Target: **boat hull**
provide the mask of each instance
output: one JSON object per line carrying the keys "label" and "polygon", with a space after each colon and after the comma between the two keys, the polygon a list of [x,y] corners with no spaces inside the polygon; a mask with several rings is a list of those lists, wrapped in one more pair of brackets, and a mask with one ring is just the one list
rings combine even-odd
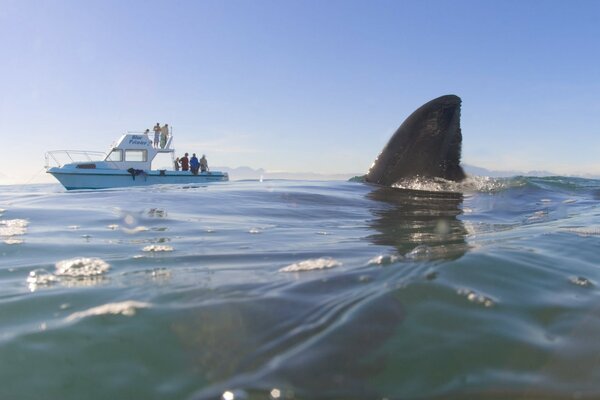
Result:
{"label": "boat hull", "polygon": [[52,175],[68,190],[95,189],[156,185],[175,184],[201,184],[209,182],[228,181],[228,174],[216,171],[212,172],[203,172],[195,175],[187,171],[145,171],[135,176],[127,171],[118,170],[84,169],[75,170],[74,169],[56,168],[49,168],[46,172]]}

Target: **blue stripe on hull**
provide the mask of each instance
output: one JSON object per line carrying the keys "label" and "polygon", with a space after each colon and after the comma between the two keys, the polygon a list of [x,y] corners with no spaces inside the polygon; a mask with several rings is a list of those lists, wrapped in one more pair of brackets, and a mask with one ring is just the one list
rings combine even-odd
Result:
{"label": "blue stripe on hull", "polygon": [[228,175],[219,172],[211,173],[201,173],[196,175],[186,172],[167,171],[166,175],[161,175],[155,171],[133,177],[128,173],[108,171],[97,173],[100,171],[64,172],[57,168],[53,168],[47,171],[47,172],[53,175],[67,190],[98,189],[122,187],[131,187],[152,185],[159,184],[193,184],[223,181],[228,181]]}

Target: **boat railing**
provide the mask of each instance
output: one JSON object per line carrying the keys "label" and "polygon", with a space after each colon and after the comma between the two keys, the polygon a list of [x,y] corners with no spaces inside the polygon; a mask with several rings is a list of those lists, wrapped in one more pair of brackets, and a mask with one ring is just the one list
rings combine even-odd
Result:
{"label": "boat railing", "polygon": [[106,157],[106,153],[97,151],[64,150],[46,151],[45,158],[45,168],[47,169],[55,165],[51,165],[52,162],[59,168],[68,163],[81,162],[97,162],[104,161]]}

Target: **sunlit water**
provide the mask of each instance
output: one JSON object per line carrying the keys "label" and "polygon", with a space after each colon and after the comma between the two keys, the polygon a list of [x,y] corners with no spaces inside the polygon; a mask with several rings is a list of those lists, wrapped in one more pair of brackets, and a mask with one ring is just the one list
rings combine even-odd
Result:
{"label": "sunlit water", "polygon": [[591,398],[600,398],[600,231],[600,181],[566,178],[516,178],[501,180],[473,178],[464,183],[409,181],[392,190],[353,182],[270,181],[221,183],[198,187],[171,186],[113,190],[66,192],[58,185],[8,186],[0,189],[0,399],[236,399]]}

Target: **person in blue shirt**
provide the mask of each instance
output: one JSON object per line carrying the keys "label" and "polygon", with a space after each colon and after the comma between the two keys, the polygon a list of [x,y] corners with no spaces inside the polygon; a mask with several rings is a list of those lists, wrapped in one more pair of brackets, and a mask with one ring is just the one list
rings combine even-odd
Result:
{"label": "person in blue shirt", "polygon": [[192,174],[197,175],[200,165],[198,158],[197,158],[195,153],[194,152],[190,160],[190,167]]}

